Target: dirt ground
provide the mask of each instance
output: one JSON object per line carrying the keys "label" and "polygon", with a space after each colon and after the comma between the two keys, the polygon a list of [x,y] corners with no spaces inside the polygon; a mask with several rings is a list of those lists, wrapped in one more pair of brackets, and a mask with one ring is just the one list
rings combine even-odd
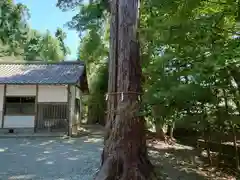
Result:
{"label": "dirt ground", "polygon": [[[192,147],[180,144],[168,145],[161,141],[148,141],[149,148],[149,152],[151,157],[152,162],[156,165],[156,169],[162,177],[161,180],[236,180],[240,179],[240,178],[236,178],[228,174],[222,172],[213,168],[207,168],[202,160],[198,157],[199,153]],[[89,134],[100,136],[102,137],[104,133],[104,128],[101,126],[84,126],[85,131]]]}
{"label": "dirt ground", "polygon": [[154,163],[157,164],[157,171],[161,172],[164,180],[236,180],[237,178],[227,174],[219,171],[213,168],[207,168],[197,155],[197,152],[191,147],[179,144],[169,145],[162,142],[149,142],[149,152],[151,156]]}

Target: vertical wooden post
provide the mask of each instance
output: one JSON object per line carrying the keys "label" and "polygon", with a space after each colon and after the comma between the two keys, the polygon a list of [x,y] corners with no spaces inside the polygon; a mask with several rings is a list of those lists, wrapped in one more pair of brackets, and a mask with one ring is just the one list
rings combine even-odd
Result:
{"label": "vertical wooden post", "polygon": [[[76,98],[75,107],[75,112],[76,114],[74,115],[78,115],[77,120],[76,118],[77,125],[77,129],[79,129],[82,122],[82,116],[83,112],[81,111],[83,111],[82,104],[82,93],[80,87],[81,86],[75,85],[75,100]],[[76,96],[78,92],[79,97],[77,98]],[[77,103],[78,105],[78,106],[76,105]]]}
{"label": "vertical wooden post", "polygon": [[38,119],[37,121],[38,117],[38,96],[39,86],[40,85],[36,84],[36,90],[35,105],[35,113],[34,128],[34,133],[38,132],[37,131],[37,123]]}
{"label": "vertical wooden post", "polygon": [[72,126],[71,111],[71,102],[70,104],[71,98],[71,92],[70,85],[67,85],[67,107],[68,107],[67,111],[67,115],[68,121],[67,119],[68,123],[68,136],[72,136]]}
{"label": "vertical wooden post", "polygon": [[4,117],[6,109],[6,84],[4,84],[4,88],[3,99],[3,103],[2,116],[2,122],[1,126],[3,129],[4,125]]}
{"label": "vertical wooden post", "polygon": [[83,99],[83,95],[80,88],[77,88],[77,89],[79,93],[79,119],[78,117],[79,125],[79,129],[80,127],[82,122],[83,114],[83,104],[82,99],[83,101],[82,97]]}

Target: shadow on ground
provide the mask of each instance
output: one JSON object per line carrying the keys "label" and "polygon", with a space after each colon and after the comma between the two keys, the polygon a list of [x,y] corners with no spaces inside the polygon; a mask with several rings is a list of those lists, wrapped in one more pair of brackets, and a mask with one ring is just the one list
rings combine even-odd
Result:
{"label": "shadow on ground", "polygon": [[36,180],[40,179],[49,180],[80,180],[91,180],[99,168],[100,162],[100,157],[102,149],[102,138],[97,136],[86,136],[84,137],[71,139],[51,138],[12,138],[0,139],[0,157],[1,161],[0,166],[0,179],[19,180]]}
{"label": "shadow on ground", "polygon": [[152,158],[152,160],[157,166],[158,170],[162,172],[163,179],[170,180],[226,180],[234,180],[235,178],[229,176],[215,169],[205,168],[205,164],[199,156],[198,157],[199,153],[193,148],[189,146],[179,145],[181,144],[176,144],[172,146],[166,144],[162,142],[151,144],[149,146],[149,152]]}
{"label": "shadow on ground", "polygon": [[[0,179],[19,180],[43,180],[92,180],[100,165],[100,161],[103,142],[102,137],[104,130],[101,126],[91,127],[85,126],[83,131],[87,132],[84,136],[77,138],[64,139],[60,138],[36,138],[12,138],[0,139],[0,157],[1,161],[0,166]],[[204,168],[204,163],[198,156],[197,152],[192,147],[178,144],[171,146],[162,142],[158,142],[153,144],[149,144],[149,152],[153,161],[157,166],[158,170],[164,173],[164,180],[171,180],[233,180],[235,179],[216,171],[206,171]]]}

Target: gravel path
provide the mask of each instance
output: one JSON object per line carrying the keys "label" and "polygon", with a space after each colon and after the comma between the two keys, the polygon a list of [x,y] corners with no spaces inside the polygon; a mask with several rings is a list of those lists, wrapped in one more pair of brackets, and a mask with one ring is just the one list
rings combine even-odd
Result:
{"label": "gravel path", "polygon": [[81,138],[72,139],[48,138],[39,138],[25,139],[21,138],[17,139],[13,138],[5,139],[0,139],[0,179],[7,180],[7,179],[12,180],[61,180],[92,180],[94,175],[99,167],[100,156],[102,148],[102,138],[93,138],[83,137]]}
{"label": "gravel path", "polygon": [[[102,149],[102,138],[97,135],[71,139],[49,138],[22,138],[14,139],[16,138],[0,139],[0,180],[92,180],[100,164],[100,157]],[[201,170],[202,162],[197,159],[193,150],[191,147],[180,145],[169,146],[161,142],[156,144],[152,144],[149,152],[154,163],[160,165],[159,169],[164,175],[166,180],[206,180],[210,179],[225,180],[232,180],[235,178],[225,177],[221,174],[211,173]]]}

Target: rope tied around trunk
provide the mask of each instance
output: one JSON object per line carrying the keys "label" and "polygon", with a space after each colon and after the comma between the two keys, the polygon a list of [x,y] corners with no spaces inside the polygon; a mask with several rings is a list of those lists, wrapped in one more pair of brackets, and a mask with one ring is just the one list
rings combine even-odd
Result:
{"label": "rope tied around trunk", "polygon": [[[121,95],[121,98],[118,104],[116,109],[112,109],[105,111],[106,114],[110,113],[114,113],[116,115],[122,113],[124,113],[126,116],[131,117],[142,116],[140,112],[139,114],[141,107],[141,97],[142,93],[140,92],[128,91],[126,92],[111,92],[106,94],[106,100],[108,100],[109,95],[115,96],[117,95]],[[132,94],[138,95],[138,100],[134,102],[130,103],[125,103],[123,102],[124,98],[124,95],[129,95]]]}
{"label": "rope tied around trunk", "polygon": [[109,95],[112,95],[113,96],[121,94],[121,101],[125,100],[124,99],[124,95],[135,94],[139,95],[138,96],[138,99],[140,102],[142,93],[140,92],[128,91],[126,92],[112,92],[106,93],[105,98],[106,102],[108,99]]}

